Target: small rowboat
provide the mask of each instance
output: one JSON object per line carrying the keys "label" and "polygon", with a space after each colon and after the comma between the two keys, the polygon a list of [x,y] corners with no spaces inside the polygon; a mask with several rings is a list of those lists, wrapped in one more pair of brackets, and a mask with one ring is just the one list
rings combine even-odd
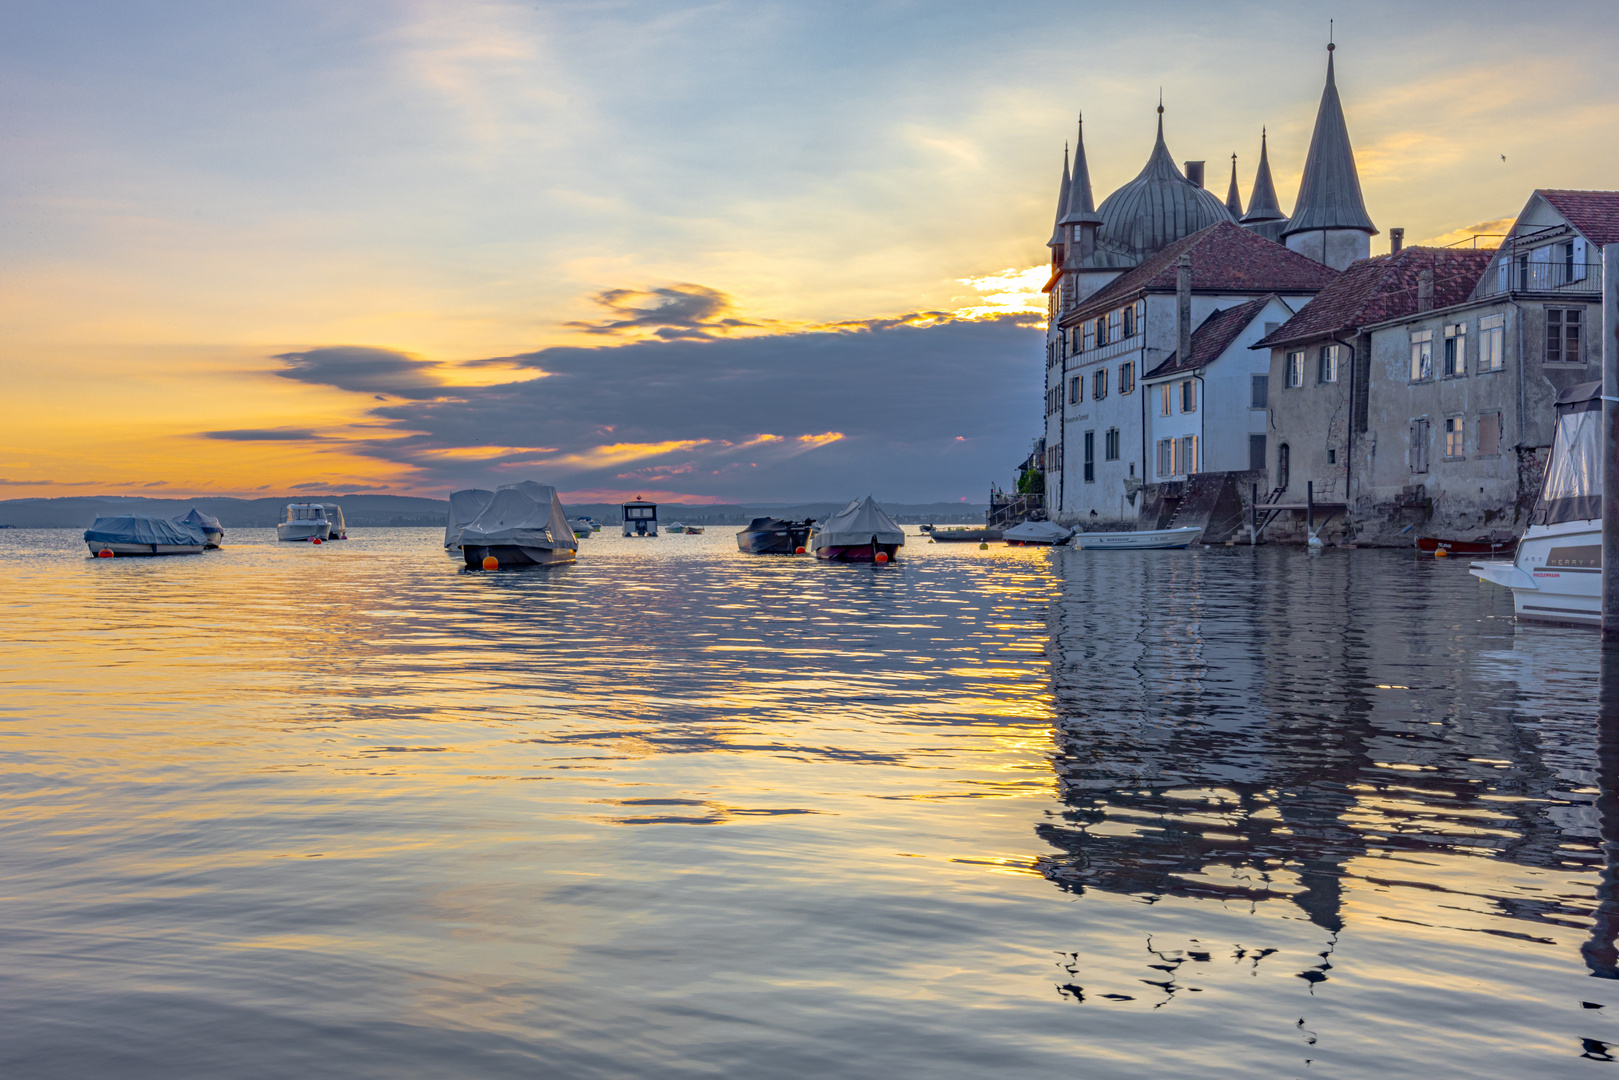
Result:
{"label": "small rowboat", "polygon": [[1433,553],[1439,550],[1443,550],[1455,555],[1491,555],[1512,553],[1517,548],[1517,541],[1514,537],[1495,541],[1483,536],[1471,541],[1452,540],[1426,537],[1419,537],[1416,541],[1416,548],[1426,553]]}
{"label": "small rowboat", "polygon": [[1180,528],[1126,532],[1075,532],[1069,542],[1069,546],[1085,549],[1108,550],[1179,549],[1188,548],[1202,531],[1200,527],[1189,526]]}

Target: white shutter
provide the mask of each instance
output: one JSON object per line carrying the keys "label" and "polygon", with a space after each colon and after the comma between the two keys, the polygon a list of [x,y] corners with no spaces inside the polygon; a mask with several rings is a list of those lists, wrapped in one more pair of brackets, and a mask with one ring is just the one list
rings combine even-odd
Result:
{"label": "white shutter", "polygon": [[1507,254],[1504,253],[1498,256],[1497,268],[1498,272],[1498,292],[1503,293],[1510,292],[1510,271],[1511,261]]}
{"label": "white shutter", "polygon": [[1570,281],[1577,281],[1584,280],[1586,276],[1585,266],[1587,255],[1587,246],[1584,238],[1576,237],[1573,241],[1573,265]]}

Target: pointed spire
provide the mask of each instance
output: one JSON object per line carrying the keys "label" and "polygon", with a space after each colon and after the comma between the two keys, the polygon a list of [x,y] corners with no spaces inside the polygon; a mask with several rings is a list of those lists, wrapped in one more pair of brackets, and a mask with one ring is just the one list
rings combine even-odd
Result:
{"label": "pointed spire", "polygon": [[1237,156],[1234,152],[1231,156],[1232,166],[1230,183],[1225,204],[1233,219],[1238,221],[1242,215],[1242,206],[1237,176]]}
{"label": "pointed spire", "polygon": [[1052,237],[1048,242],[1048,246],[1055,246],[1063,243],[1061,223],[1070,197],[1071,181],[1069,165],[1069,149],[1065,143],[1063,171],[1060,186]]}
{"label": "pointed spire", "polygon": [[1059,219],[1058,225],[1073,225],[1099,223],[1101,219],[1096,212],[1083,139],[1083,122],[1081,114],[1073,158],[1073,174],[1065,213]]}
{"label": "pointed spire", "polygon": [[1267,131],[1262,127],[1262,145],[1260,162],[1247,212],[1241,219],[1244,225],[1284,220],[1288,217],[1280,208],[1268,160]]}
{"label": "pointed spire", "polygon": [[1374,234],[1378,231],[1366,212],[1343,111],[1336,86],[1333,57],[1335,45],[1329,43],[1327,77],[1293,215],[1282,235],[1306,230],[1349,229]]}

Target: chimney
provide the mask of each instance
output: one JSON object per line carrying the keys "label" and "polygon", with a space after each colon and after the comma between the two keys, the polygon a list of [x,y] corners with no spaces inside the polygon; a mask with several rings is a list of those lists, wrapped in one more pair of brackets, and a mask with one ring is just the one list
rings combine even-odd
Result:
{"label": "chimney", "polygon": [[1205,187],[1205,161],[1185,161],[1184,166],[1185,174],[1188,180],[1200,188]]}
{"label": "chimney", "polygon": [[1192,261],[1189,254],[1181,254],[1176,261],[1177,327],[1177,360],[1182,365],[1186,365],[1191,357],[1191,289]]}
{"label": "chimney", "polygon": [[1425,268],[1418,274],[1417,291],[1417,312],[1424,312],[1432,310],[1434,302],[1434,271],[1430,268]]}
{"label": "chimney", "polygon": [[1403,248],[1403,243],[1405,231],[1403,227],[1394,227],[1389,230],[1390,242],[1390,254],[1398,254]]}

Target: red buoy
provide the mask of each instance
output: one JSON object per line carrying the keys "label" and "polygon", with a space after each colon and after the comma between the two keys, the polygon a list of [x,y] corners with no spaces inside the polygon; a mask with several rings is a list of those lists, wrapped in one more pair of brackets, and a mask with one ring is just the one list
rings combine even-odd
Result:
{"label": "red buoy", "polygon": [[318,537],[310,537],[312,544],[321,544],[322,540]]}
{"label": "red buoy", "polygon": [[494,555],[486,555],[482,561],[482,568],[485,570],[497,570],[499,567],[499,561]]}
{"label": "red buoy", "polygon": [[806,548],[803,546],[799,546],[795,548],[794,553],[801,555],[806,553]]}
{"label": "red buoy", "polygon": [[889,560],[888,553],[879,551],[875,557],[875,561],[879,564],[886,564]]}
{"label": "red buoy", "polygon": [[97,558],[110,558],[114,557],[114,553],[108,548],[102,548],[97,554]]}

